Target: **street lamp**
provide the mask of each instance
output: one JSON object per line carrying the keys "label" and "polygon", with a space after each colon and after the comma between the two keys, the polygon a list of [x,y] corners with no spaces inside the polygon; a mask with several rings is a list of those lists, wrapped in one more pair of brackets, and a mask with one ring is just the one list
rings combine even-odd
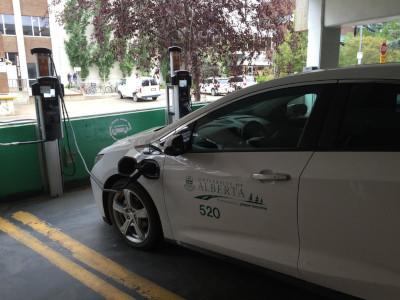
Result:
{"label": "street lamp", "polygon": [[358,64],[359,66],[361,63],[361,61],[363,56],[363,52],[361,51],[362,47],[362,37],[363,25],[362,25],[358,28],[360,29],[359,46],[359,50],[357,54]]}

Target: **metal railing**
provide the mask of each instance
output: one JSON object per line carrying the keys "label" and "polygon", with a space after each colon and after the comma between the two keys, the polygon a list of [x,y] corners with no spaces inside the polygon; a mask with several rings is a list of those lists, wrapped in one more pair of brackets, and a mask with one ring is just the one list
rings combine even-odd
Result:
{"label": "metal railing", "polygon": [[8,80],[9,91],[28,91],[28,84],[26,79],[20,79],[22,80],[14,79],[8,79]]}

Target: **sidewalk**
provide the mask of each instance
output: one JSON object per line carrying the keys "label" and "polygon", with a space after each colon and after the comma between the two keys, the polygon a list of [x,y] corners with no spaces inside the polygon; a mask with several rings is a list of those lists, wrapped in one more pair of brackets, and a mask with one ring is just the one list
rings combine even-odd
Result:
{"label": "sidewalk", "polygon": [[[106,114],[129,112],[137,110],[141,110],[162,108],[166,107],[166,95],[162,94],[156,101],[150,100],[145,100],[137,102],[134,102],[132,98],[125,98],[121,99],[117,93],[107,93],[103,95],[96,94],[92,95],[84,95],[82,99],[75,98],[75,101],[73,97],[79,93],[72,90],[66,89],[65,104],[70,118],[92,116]],[[4,116],[0,117],[0,125],[5,123],[14,122],[18,123],[19,122],[36,121],[36,112],[34,103],[28,104],[14,104],[14,115]],[[198,103],[214,101],[220,98],[220,96],[201,95],[201,102]]]}

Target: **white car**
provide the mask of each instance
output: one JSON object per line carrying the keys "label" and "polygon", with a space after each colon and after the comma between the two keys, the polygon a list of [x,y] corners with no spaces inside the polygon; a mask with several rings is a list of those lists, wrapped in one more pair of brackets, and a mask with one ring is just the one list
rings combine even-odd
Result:
{"label": "white car", "polygon": [[200,93],[210,94],[213,96],[219,95],[221,94],[225,94],[229,93],[229,88],[230,86],[228,82],[228,78],[220,77],[209,77],[201,82],[200,85]]}
{"label": "white car", "polygon": [[149,99],[156,100],[161,94],[159,85],[156,79],[151,77],[139,77],[134,76],[128,77],[123,79],[117,88],[118,93],[121,99],[125,97],[132,97],[135,102],[141,99]]}
{"label": "white car", "polygon": [[252,76],[244,76],[240,75],[242,76],[233,76],[229,77],[228,81],[229,85],[229,91],[231,92],[251,86],[257,84],[257,83],[256,79]]}
{"label": "white car", "polygon": [[136,248],[150,249],[163,239],[237,259],[354,296],[370,299],[400,299],[400,64],[383,64],[378,65],[309,72],[261,83],[224,97],[163,128],[151,129],[118,142],[100,152],[93,170],[97,183],[92,179],[93,192],[100,212],[106,222],[113,225],[124,241]]}

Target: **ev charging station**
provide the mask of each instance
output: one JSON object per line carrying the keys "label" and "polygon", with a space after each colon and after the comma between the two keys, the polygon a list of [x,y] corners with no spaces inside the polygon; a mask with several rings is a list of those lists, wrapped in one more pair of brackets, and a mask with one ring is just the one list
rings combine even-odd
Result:
{"label": "ev charging station", "polygon": [[57,197],[63,195],[63,186],[61,162],[60,156],[59,139],[63,137],[61,114],[60,99],[64,94],[64,87],[60,82],[58,77],[53,75],[55,71],[52,62],[52,50],[45,48],[31,48],[31,54],[35,55],[37,78],[37,82],[32,85],[32,94],[35,99],[35,103],[37,119],[37,129],[40,140],[43,141],[42,146],[43,162],[49,189],[49,193],[51,197]]}
{"label": "ev charging station", "polygon": [[[170,64],[171,84],[167,87],[166,94],[167,98],[166,121],[167,124],[170,124],[178,120],[192,111],[191,106],[191,101],[190,90],[192,82],[192,78],[187,70],[180,70],[180,54],[182,50],[180,47],[174,46],[168,48],[170,55]],[[170,105],[169,92],[171,88],[173,92],[172,101]]]}

